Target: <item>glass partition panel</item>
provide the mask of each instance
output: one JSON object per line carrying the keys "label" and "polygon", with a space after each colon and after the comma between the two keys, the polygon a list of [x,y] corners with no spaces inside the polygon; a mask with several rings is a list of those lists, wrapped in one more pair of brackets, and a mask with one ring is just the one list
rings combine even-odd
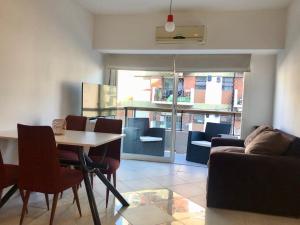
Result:
{"label": "glass partition panel", "polygon": [[[173,95],[173,74],[169,72],[142,71],[118,70],[117,100],[119,109],[116,117],[122,118],[124,121],[124,132],[126,136],[123,140],[123,156],[128,158],[163,161],[171,161],[171,148],[166,144],[170,142],[170,138],[172,116],[172,109],[171,111]],[[179,97],[184,97],[184,92],[183,94]]]}
{"label": "glass partition panel", "polygon": [[[226,72],[189,72],[180,73],[152,71],[117,70],[117,102],[118,108],[116,117],[123,120],[125,137],[123,141],[123,155],[128,158],[163,161],[171,161],[175,158],[180,158],[181,162],[185,161],[188,145],[188,135],[190,131],[204,131],[208,122],[226,124],[230,124],[230,131],[226,134],[231,138],[236,138],[240,137],[241,131],[241,120],[243,101],[244,77],[244,73]],[[174,92],[177,97],[174,105],[173,99]],[[173,117],[176,122],[173,127]],[[175,83],[173,77],[177,78]],[[175,107],[175,114],[172,109]],[[175,132],[176,139],[172,132]]]}

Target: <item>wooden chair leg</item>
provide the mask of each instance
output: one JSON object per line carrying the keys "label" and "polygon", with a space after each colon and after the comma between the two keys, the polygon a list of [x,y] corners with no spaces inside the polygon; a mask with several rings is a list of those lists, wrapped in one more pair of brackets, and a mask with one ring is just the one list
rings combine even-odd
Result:
{"label": "wooden chair leg", "polygon": [[[106,188],[106,207],[107,209],[109,198],[109,190],[110,189]],[[108,181],[111,181],[111,174],[109,173],[108,172],[107,177]]]}
{"label": "wooden chair leg", "polygon": [[[25,198],[24,191],[21,189],[19,189],[20,195],[23,202],[24,204]],[[28,213],[28,209],[26,206],[26,211],[25,211],[27,215]],[[0,197],[0,199],[1,199],[1,198]]]}
{"label": "wooden chair leg", "polygon": [[76,186],[74,187],[72,187],[73,192],[75,201],[76,201],[76,204],[81,218],[82,216],[81,209],[79,199],[77,190],[78,190]]}
{"label": "wooden chair leg", "polygon": [[[77,194],[80,186],[81,185],[76,185],[76,186]],[[75,202],[75,197],[73,195],[73,203],[72,204],[76,203]]]}
{"label": "wooden chair leg", "polygon": [[30,195],[30,191],[26,191],[23,204],[21,216],[20,221],[20,225],[24,224],[23,223],[24,217],[26,212],[29,199]]}
{"label": "wooden chair leg", "polygon": [[50,225],[53,225],[54,217],[57,205],[58,200],[58,196],[59,194],[58,193],[54,194],[54,196],[52,205],[51,214],[50,221]]}
{"label": "wooden chair leg", "polygon": [[49,198],[48,194],[45,193],[45,198],[46,200],[47,210],[51,209],[49,207]]}

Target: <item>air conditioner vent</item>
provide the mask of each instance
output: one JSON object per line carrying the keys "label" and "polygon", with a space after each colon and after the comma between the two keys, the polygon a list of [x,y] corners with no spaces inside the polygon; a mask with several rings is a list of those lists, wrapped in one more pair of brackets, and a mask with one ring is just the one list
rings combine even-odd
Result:
{"label": "air conditioner vent", "polygon": [[176,26],[176,28],[174,32],[166,32],[164,28],[165,27],[156,27],[156,42],[161,44],[166,43],[172,44],[177,43],[198,42],[196,43],[204,44],[206,40],[205,36],[206,32],[206,28],[203,24],[202,26]]}

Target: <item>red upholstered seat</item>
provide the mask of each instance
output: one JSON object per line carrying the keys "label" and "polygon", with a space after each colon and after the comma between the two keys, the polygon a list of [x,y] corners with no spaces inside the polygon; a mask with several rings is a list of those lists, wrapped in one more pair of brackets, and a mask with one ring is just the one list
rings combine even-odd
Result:
{"label": "red upholstered seat", "polygon": [[[63,150],[59,149],[59,158],[62,162],[62,160],[75,161],[79,161],[78,154],[76,152],[72,151],[74,149],[70,150],[65,150],[65,149]],[[68,147],[70,146],[65,146]]]}
{"label": "red upholstered seat", "polygon": [[105,157],[103,160],[103,157],[93,156],[89,157],[95,162],[100,162],[106,165],[107,165],[107,169],[101,169],[101,172],[105,174],[110,174],[108,173],[112,174],[118,169],[120,165],[120,161],[110,157]]}
{"label": "red upholstered seat", "polygon": [[[90,148],[89,155],[92,160],[97,163],[105,164],[109,165],[107,169],[101,169],[101,172],[108,175],[107,176],[108,180],[111,180],[111,175],[113,175],[113,181],[115,188],[116,186],[116,172],[120,165],[120,158],[121,140],[115,140],[117,141],[110,142],[107,147],[107,152],[105,155],[105,146],[100,146],[92,148]],[[122,130],[122,120],[100,118],[98,118],[94,130],[94,132],[110,133],[121,134]],[[108,188],[106,194],[106,207],[108,203],[109,193]],[[93,176],[90,177],[93,179]]]}
{"label": "red upholstered seat", "polygon": [[[79,146],[61,145],[61,144],[56,147],[60,150],[59,153],[59,158],[60,160],[65,162],[70,161],[78,161],[78,157],[77,152],[82,148]],[[66,117],[66,124],[67,122],[66,129],[68,130],[81,131],[85,131],[86,127],[87,117],[71,115],[70,115]]]}
{"label": "red upholstered seat", "polygon": [[54,194],[50,223],[52,225],[59,192],[72,187],[74,195],[80,215],[81,215],[80,207],[77,192],[77,187],[81,182],[83,178],[81,171],[68,168],[60,167],[54,134],[51,127],[47,126],[27,126],[18,124],[18,137],[19,159],[19,177],[18,184],[19,188],[26,191],[20,223],[22,225],[30,194],[30,192],[39,192],[49,194]]}

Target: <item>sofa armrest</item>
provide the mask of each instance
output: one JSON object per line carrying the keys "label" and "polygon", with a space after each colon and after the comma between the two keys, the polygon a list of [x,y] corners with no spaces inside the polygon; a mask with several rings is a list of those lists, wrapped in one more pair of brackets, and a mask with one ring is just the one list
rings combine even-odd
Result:
{"label": "sofa armrest", "polygon": [[215,152],[210,155],[207,189],[207,207],[213,207],[253,211],[264,213],[271,213],[281,215],[299,215],[300,187],[300,160],[296,158],[281,156],[272,156],[248,154],[223,152]]}
{"label": "sofa armrest", "polygon": [[128,140],[139,140],[140,135],[141,137],[140,133],[140,129],[133,127],[126,127],[125,129],[124,127],[124,132],[126,136],[124,137]]}
{"label": "sofa armrest", "polygon": [[212,147],[225,146],[229,146],[244,147],[244,140],[238,139],[226,138],[214,137],[216,138],[212,138]]}

